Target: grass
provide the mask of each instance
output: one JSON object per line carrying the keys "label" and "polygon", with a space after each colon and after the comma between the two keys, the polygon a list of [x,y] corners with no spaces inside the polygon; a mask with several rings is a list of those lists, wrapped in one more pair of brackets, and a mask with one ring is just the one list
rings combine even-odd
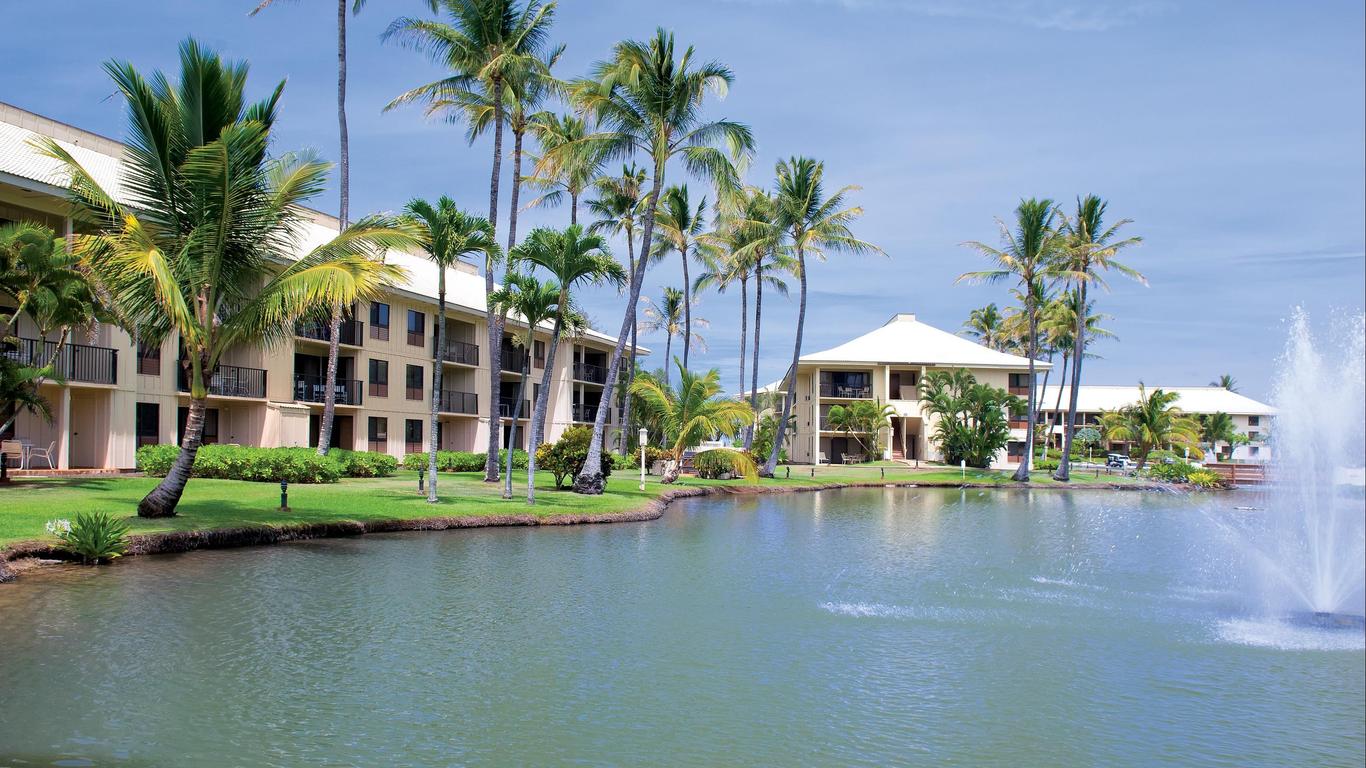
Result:
{"label": "grass", "polygon": [[[279,485],[226,480],[192,479],[174,518],[146,519],[135,517],[136,502],[159,482],[153,477],[101,477],[54,479],[20,479],[0,490],[0,547],[23,540],[49,540],[43,528],[48,520],[73,517],[79,511],[104,511],[127,519],[133,534],[141,533],[356,520],[406,519],[439,516],[610,514],[636,509],[665,490],[658,477],[648,476],[644,492],[638,489],[638,477],[632,473],[614,473],[603,496],[587,496],[555,490],[550,473],[537,473],[537,505],[525,504],[525,472],[514,472],[514,500],[501,499],[502,484],[486,484],[479,473],[442,473],[439,484],[441,502],[432,506],[417,492],[415,472],[401,472],[399,478],[345,479],[335,484],[289,486],[290,511],[279,511]],[[778,478],[761,482],[769,486],[804,486],[821,483],[890,481],[953,484],[962,482],[959,470],[866,465],[817,467],[799,466],[778,468]],[[1011,485],[1009,472],[976,470],[967,472],[968,482]],[[739,485],[741,480],[719,481],[684,476],[676,486]],[[1099,478],[1079,477],[1075,485],[1134,481],[1128,478],[1101,474]],[[1058,485],[1043,473],[1036,473],[1032,480],[1039,485]]]}

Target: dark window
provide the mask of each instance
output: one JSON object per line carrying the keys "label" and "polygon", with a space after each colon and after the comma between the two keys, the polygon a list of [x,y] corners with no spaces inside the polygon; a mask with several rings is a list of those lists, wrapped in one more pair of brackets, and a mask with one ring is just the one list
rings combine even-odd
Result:
{"label": "dark window", "polygon": [[423,388],[424,370],[422,366],[418,365],[407,365],[405,377],[406,399],[413,400],[423,400]]}
{"label": "dark window", "polygon": [[1256,446],[1252,446],[1248,449],[1251,456],[1258,456],[1260,452],[1260,447]]}
{"label": "dark window", "polygon": [[139,341],[137,345],[137,368],[139,374],[156,376],[161,374],[161,345],[146,343]]}
{"label": "dark window", "polygon": [[538,340],[533,343],[534,357],[534,363],[536,367],[544,368],[546,361],[546,349],[545,342]]}
{"label": "dark window", "polygon": [[389,340],[390,312],[390,307],[387,303],[377,302],[370,302],[370,338],[385,341]]}
{"label": "dark window", "polygon": [[[219,410],[212,408],[207,408],[204,413],[203,426],[201,432],[201,444],[215,444],[219,442],[219,426],[218,422]],[[181,406],[178,410],[177,443],[183,442],[185,429],[188,418],[188,407]]]}
{"label": "dark window", "polygon": [[1248,417],[1248,426],[1259,426],[1260,421],[1260,417],[1254,415]]}
{"label": "dark window", "polygon": [[1007,446],[1008,452],[1008,456],[1014,459],[1018,459],[1024,456],[1024,443],[1020,441],[1010,441]]}
{"label": "dark window", "polygon": [[387,397],[388,373],[388,361],[380,359],[372,358],[369,361],[369,392],[370,396]]}
{"label": "dark window", "polygon": [[160,435],[159,414],[159,404],[155,403],[137,402],[135,416],[135,430],[138,447],[158,444]]}
{"label": "dark window", "polygon": [[425,314],[421,312],[413,310],[408,310],[407,317],[407,338],[408,344],[415,346],[423,346],[425,343]]}
{"label": "dark window", "polygon": [[419,419],[407,419],[405,422],[405,450],[408,454],[422,451],[422,421]]}
{"label": "dark window", "polygon": [[370,451],[383,452],[387,451],[387,444],[388,440],[387,429],[387,418],[383,417],[368,417],[368,447]]}

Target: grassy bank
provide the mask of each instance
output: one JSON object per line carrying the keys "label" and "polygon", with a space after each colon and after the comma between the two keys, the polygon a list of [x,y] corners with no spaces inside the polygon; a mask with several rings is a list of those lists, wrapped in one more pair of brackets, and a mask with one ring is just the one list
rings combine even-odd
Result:
{"label": "grassy bank", "polygon": [[[0,547],[21,540],[47,540],[43,525],[54,518],[72,518],[79,511],[104,511],[127,518],[134,534],[269,525],[421,518],[441,516],[548,515],[566,514],[603,515],[630,511],[659,496],[666,488],[656,477],[648,477],[645,491],[638,490],[638,477],[619,472],[609,480],[608,492],[601,496],[584,496],[555,490],[549,473],[537,473],[538,503],[530,507],[524,500],[525,473],[514,475],[515,500],[502,500],[501,485],[485,484],[478,473],[448,473],[440,476],[441,502],[432,506],[416,490],[416,474],[404,471],[399,478],[345,479],[335,484],[290,486],[290,511],[279,511],[279,485],[225,480],[194,479],[190,482],[175,518],[149,520],[135,517],[136,502],[158,482],[152,477],[102,477],[59,479],[22,479],[0,489]],[[828,483],[904,482],[958,484],[962,479],[959,470],[825,466],[816,468],[813,478],[810,467],[780,468],[776,479],[761,481],[765,486],[800,486]],[[968,471],[968,483],[1012,485],[1008,472]],[[1077,485],[1128,483],[1131,479],[1104,475],[1080,478]],[[677,486],[740,485],[743,481],[716,481],[684,477]],[[1041,472],[1034,477],[1038,485],[1056,485]]]}

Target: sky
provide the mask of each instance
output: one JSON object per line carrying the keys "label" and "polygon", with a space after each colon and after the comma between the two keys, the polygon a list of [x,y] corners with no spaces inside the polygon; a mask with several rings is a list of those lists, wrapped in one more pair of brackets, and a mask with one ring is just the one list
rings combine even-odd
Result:
{"label": "sky", "polygon": [[[707,114],[750,124],[759,146],[746,182],[770,186],[777,159],[802,154],[824,160],[829,186],[859,185],[849,199],[866,210],[854,232],[885,250],[886,256],[835,256],[812,266],[804,351],[828,349],[907,311],[942,329],[956,330],[974,306],[1009,303],[1009,285],[956,286],[956,275],[986,266],[963,242],[997,240],[996,217],[1007,218],[1022,197],[1048,197],[1070,208],[1080,194],[1098,193],[1144,242],[1126,258],[1149,279],[1147,288],[1119,277],[1096,300],[1117,340],[1099,343],[1083,374],[1089,384],[1203,385],[1228,372],[1251,397],[1270,398],[1292,308],[1303,305],[1320,331],[1366,304],[1366,54],[1361,2],[1321,0],[1316,3],[1106,0],[689,0],[685,2],[563,0],[557,10],[553,39],[568,46],[557,74],[578,76],[622,38],[648,38],[659,25],[735,72],[727,99],[708,103]],[[251,65],[249,91],[260,96],[282,78],[287,82],[274,150],[312,149],[337,157],[335,4],[321,0],[281,0],[254,18],[247,16],[258,0],[153,0],[121,3],[51,0],[4,5],[6,28],[36,33],[8,36],[0,58],[0,100],[112,137],[123,137],[126,118],[100,63],[123,58],[143,70],[174,70],[177,43],[188,35]],[[371,0],[349,25],[349,108],[352,214],[399,210],[410,198],[449,195],[474,212],[486,214],[490,144],[467,144],[462,126],[425,119],[418,108],[381,112],[394,95],[442,74],[420,55],[378,39],[395,16],[428,14],[424,1]],[[690,362],[720,368],[728,390],[737,390],[739,305],[733,294],[701,296],[694,315],[706,318],[707,351]],[[767,296],[760,380],[777,379],[791,358],[797,302]],[[594,326],[616,333],[625,299],[597,290],[583,299]],[[646,275],[647,295],[682,282],[675,258]],[[566,210],[524,212],[519,228],[567,225]],[[313,205],[335,213],[334,188]],[[670,168],[670,181],[688,181],[680,168]],[[662,337],[641,342],[663,351]]]}

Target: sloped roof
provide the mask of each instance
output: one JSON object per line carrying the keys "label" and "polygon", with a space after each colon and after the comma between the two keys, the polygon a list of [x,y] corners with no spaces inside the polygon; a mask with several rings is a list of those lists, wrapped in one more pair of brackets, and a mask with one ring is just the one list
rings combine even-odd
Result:
{"label": "sloped roof", "polygon": [[[938,366],[949,367],[1023,369],[1030,365],[1027,358],[993,350],[966,339],[918,321],[913,313],[901,313],[894,316],[884,325],[838,346],[801,356],[801,363],[847,363]],[[1045,361],[1036,361],[1036,367],[1042,370],[1050,366]]]}
{"label": "sloped roof", "polygon": [[[1177,393],[1179,398],[1173,405],[1188,413],[1202,414],[1220,412],[1236,415],[1275,415],[1275,408],[1238,393],[1220,387],[1202,386],[1189,387],[1181,386],[1174,387],[1150,385],[1145,387],[1149,393],[1157,389]],[[1078,392],[1078,412],[1094,413],[1116,409],[1138,402],[1139,388],[1135,385],[1082,385]],[[1042,408],[1051,410],[1059,395],[1059,386],[1040,388]],[[1063,386],[1060,391],[1064,410],[1070,397],[1070,386]]]}

